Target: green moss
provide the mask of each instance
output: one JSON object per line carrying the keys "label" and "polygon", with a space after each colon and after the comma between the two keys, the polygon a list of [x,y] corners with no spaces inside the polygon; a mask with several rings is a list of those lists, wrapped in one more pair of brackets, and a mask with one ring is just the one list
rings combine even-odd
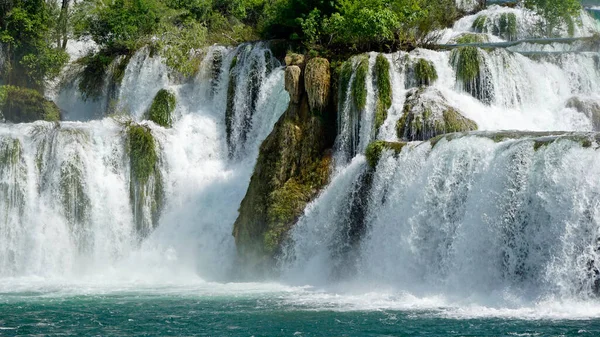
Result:
{"label": "green moss", "polygon": [[[443,112],[443,117],[444,123],[443,128],[443,133],[451,133],[456,132],[473,131],[478,129],[477,124],[473,121],[469,119],[464,117],[456,110],[452,108],[449,108]],[[437,130],[438,132],[442,130]]]}
{"label": "green moss", "polygon": [[455,39],[456,44],[468,44],[483,43],[488,42],[488,39],[486,35],[478,34],[467,33],[462,35]]}
{"label": "green moss", "polygon": [[158,91],[148,112],[148,119],[164,127],[172,127],[173,121],[173,113],[175,109],[176,105],[176,98],[175,94],[170,91],[165,89],[162,89]]}
{"label": "green moss", "polygon": [[517,39],[517,19],[515,13],[504,13],[500,16],[499,23],[499,35],[509,41],[513,41]]}
{"label": "green moss", "polygon": [[[79,90],[82,94],[84,99],[97,99],[102,96],[104,88],[104,83],[109,67],[112,63],[119,55],[119,53],[108,50],[102,50],[95,53],[90,53],[76,61],[77,63],[83,66],[83,70],[80,75],[79,82]],[[115,79],[121,80],[127,63],[121,63],[115,70]]]}
{"label": "green moss", "polygon": [[381,54],[379,54],[376,59],[375,66],[375,72],[377,87],[377,97],[375,117],[375,130],[379,130],[387,118],[387,112],[392,104],[392,87],[390,75],[390,65],[387,59]]}
{"label": "green moss", "polygon": [[132,177],[142,184],[146,183],[155,170],[158,159],[155,142],[150,129],[146,126],[131,124],[128,128],[128,135],[129,149]]}
{"label": "green moss", "polygon": [[368,165],[372,168],[376,168],[382,153],[385,149],[392,150],[397,155],[400,153],[406,144],[407,143],[400,143],[381,141],[375,141],[370,143],[367,148],[365,154]]}
{"label": "green moss", "polygon": [[364,55],[359,58],[355,72],[354,80],[352,84],[352,95],[354,99],[354,103],[359,110],[365,109],[366,105],[367,95],[366,80],[368,75],[369,67],[369,60],[368,56]]}
{"label": "green moss", "polygon": [[56,121],[60,121],[60,111],[54,102],[48,100],[41,94],[37,91],[21,87],[9,86],[0,86],[0,110],[4,118],[8,121],[14,123],[23,123],[32,122],[37,120]]}
{"label": "green moss", "polygon": [[479,15],[475,20],[472,25],[472,29],[477,32],[480,33],[487,33],[487,28],[486,24],[487,20],[487,16],[483,15]]}
{"label": "green moss", "polygon": [[427,86],[433,84],[438,78],[437,72],[433,63],[425,59],[419,58],[414,65],[414,69],[416,81],[418,86]]}
{"label": "green moss", "polygon": [[480,74],[480,61],[479,52],[478,48],[471,46],[467,46],[454,49],[451,53],[451,59],[453,64],[455,68],[457,80],[464,82],[462,83],[472,82],[477,80]]}

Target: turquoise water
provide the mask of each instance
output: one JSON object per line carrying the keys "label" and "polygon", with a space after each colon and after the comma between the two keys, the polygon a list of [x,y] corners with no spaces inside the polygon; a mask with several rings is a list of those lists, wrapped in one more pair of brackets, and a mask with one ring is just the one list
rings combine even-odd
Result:
{"label": "turquoise water", "polygon": [[[569,319],[540,315],[542,308],[509,310],[471,307],[445,307],[419,308],[417,303],[390,305],[395,301],[404,301],[399,298],[385,298],[374,295],[352,297],[300,288],[289,288],[277,285],[239,284],[235,285],[219,285],[187,288],[163,286],[155,288],[114,290],[80,287],[60,286],[36,290],[0,293],[0,336],[81,335],[92,336],[330,336],[600,336],[600,320],[582,317]],[[526,316],[530,319],[514,319],[513,315]],[[348,305],[349,302],[361,303],[356,306]],[[569,309],[561,313],[568,315]]]}

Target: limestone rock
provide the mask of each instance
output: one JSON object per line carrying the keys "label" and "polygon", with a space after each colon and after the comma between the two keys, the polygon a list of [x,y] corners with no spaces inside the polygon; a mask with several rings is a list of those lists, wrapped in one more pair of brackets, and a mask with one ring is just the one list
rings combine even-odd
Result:
{"label": "limestone rock", "polygon": [[303,85],[303,81],[301,81],[302,73],[300,67],[295,65],[291,65],[286,67],[285,74],[285,87],[286,91],[290,94],[290,99],[292,103],[296,104],[300,103],[300,99],[304,89]]}
{"label": "limestone rock", "polygon": [[307,62],[305,73],[305,86],[308,97],[309,105],[313,111],[324,112],[329,102],[330,87],[331,83],[330,65],[328,60],[323,58],[314,58]]}
{"label": "limestone rock", "polygon": [[305,59],[304,55],[292,53],[290,53],[285,56],[284,62],[285,61],[286,66],[299,66],[300,68],[304,67]]}

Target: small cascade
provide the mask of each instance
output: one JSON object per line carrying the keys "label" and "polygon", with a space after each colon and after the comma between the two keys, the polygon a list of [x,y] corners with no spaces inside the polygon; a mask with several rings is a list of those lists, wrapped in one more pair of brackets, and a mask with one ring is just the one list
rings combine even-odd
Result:
{"label": "small cascade", "polygon": [[125,70],[118,93],[118,102],[115,110],[117,113],[131,116],[134,120],[139,121],[144,120],[144,115],[151,104],[154,97],[159,90],[168,87],[170,83],[169,78],[169,69],[164,63],[158,55],[152,55],[151,51],[148,46],[137,51],[130,59]]}
{"label": "small cascade", "polygon": [[237,157],[244,152],[249,131],[251,130],[252,126],[253,117],[256,111],[261,86],[272,72],[276,68],[281,66],[280,62],[275,58],[270,50],[265,48],[263,44],[260,43],[255,45],[247,44],[242,45],[236,49],[231,58],[228,71],[229,77],[227,95],[227,104],[225,113],[229,151],[231,157]]}
{"label": "small cascade", "polygon": [[[547,37],[546,32],[542,31],[540,23],[543,19],[539,15],[532,11],[521,7],[513,8],[503,6],[493,5],[475,14],[463,17],[455,23],[450,34],[446,33],[441,43],[446,43],[454,37],[467,33],[482,33],[488,35],[490,42],[499,41],[511,41],[535,38],[540,38]],[[586,11],[581,11],[581,15],[572,24],[560,26],[552,37],[588,37],[593,35],[599,31],[600,27],[597,21],[592,18]]]}
{"label": "small cascade", "polygon": [[375,90],[373,80],[373,75],[376,52],[355,57],[348,61],[344,64],[340,80],[340,97],[338,111],[338,136],[336,142],[336,156],[335,158],[336,166],[340,167],[346,165],[356,154],[363,153],[370,142],[375,136],[377,130],[374,130],[375,105],[376,101],[375,96]]}

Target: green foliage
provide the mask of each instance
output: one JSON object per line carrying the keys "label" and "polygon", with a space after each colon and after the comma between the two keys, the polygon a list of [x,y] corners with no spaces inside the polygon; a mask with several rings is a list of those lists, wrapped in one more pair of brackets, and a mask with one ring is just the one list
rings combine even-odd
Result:
{"label": "green foliage", "polygon": [[480,62],[479,51],[477,47],[469,46],[454,49],[451,53],[451,61],[455,68],[457,80],[461,81],[464,83],[473,82],[479,77],[480,73]]}
{"label": "green foliage", "polygon": [[437,72],[433,63],[425,59],[419,58],[415,64],[414,69],[416,81],[418,86],[427,86],[433,84],[438,78]]}
{"label": "green foliage", "polygon": [[60,111],[54,102],[48,100],[36,90],[20,87],[6,85],[0,87],[0,110],[3,116],[7,121],[15,123],[22,123],[31,122],[39,120],[52,121],[60,121]]}
{"label": "green foliage", "polygon": [[428,1],[424,0],[346,0],[329,1],[307,0],[276,0],[265,7],[264,35],[268,38],[286,38],[301,39],[310,45],[335,45],[357,50],[375,49],[390,49],[394,46],[409,44],[413,45],[430,43],[431,34],[433,30],[449,26],[458,15],[455,2],[451,0]]}
{"label": "green foliage", "polygon": [[376,57],[375,68],[375,72],[377,87],[377,97],[375,117],[375,130],[378,130],[387,118],[387,112],[392,104],[392,87],[390,75],[390,65],[388,60],[381,53]]}
{"label": "green foliage", "polygon": [[130,124],[127,130],[128,134],[129,151],[132,175],[140,184],[144,185],[154,173],[157,163],[158,157],[155,142],[150,129],[144,125]]}
{"label": "green foliage", "polygon": [[[582,7],[578,0],[525,0],[524,3],[527,8],[534,10],[542,16],[543,20],[540,26],[542,33],[548,37],[552,37],[555,36],[556,30],[562,25],[567,25],[568,28],[571,27],[578,16]],[[571,33],[574,29],[569,29]]]}
{"label": "green foliage", "polygon": [[150,108],[148,112],[148,118],[155,123],[164,127],[172,127],[173,119],[173,113],[175,109],[176,105],[176,96],[171,92],[165,89],[161,89],[156,95]]}
{"label": "green foliage", "polygon": [[11,6],[3,8],[6,12],[0,15],[0,43],[4,43],[7,47],[5,73],[2,77],[6,79],[4,83],[25,87],[32,88],[42,91],[46,80],[55,78],[68,60],[68,56],[62,49],[53,47],[51,43],[53,19],[51,15],[51,9],[45,0],[15,0],[10,2]]}
{"label": "green foliage", "polygon": [[352,83],[352,96],[354,100],[355,105],[359,110],[363,110],[366,106],[367,93],[366,84],[366,80],[368,75],[369,67],[369,60],[368,56],[364,55],[360,56],[357,62],[354,79]]}

